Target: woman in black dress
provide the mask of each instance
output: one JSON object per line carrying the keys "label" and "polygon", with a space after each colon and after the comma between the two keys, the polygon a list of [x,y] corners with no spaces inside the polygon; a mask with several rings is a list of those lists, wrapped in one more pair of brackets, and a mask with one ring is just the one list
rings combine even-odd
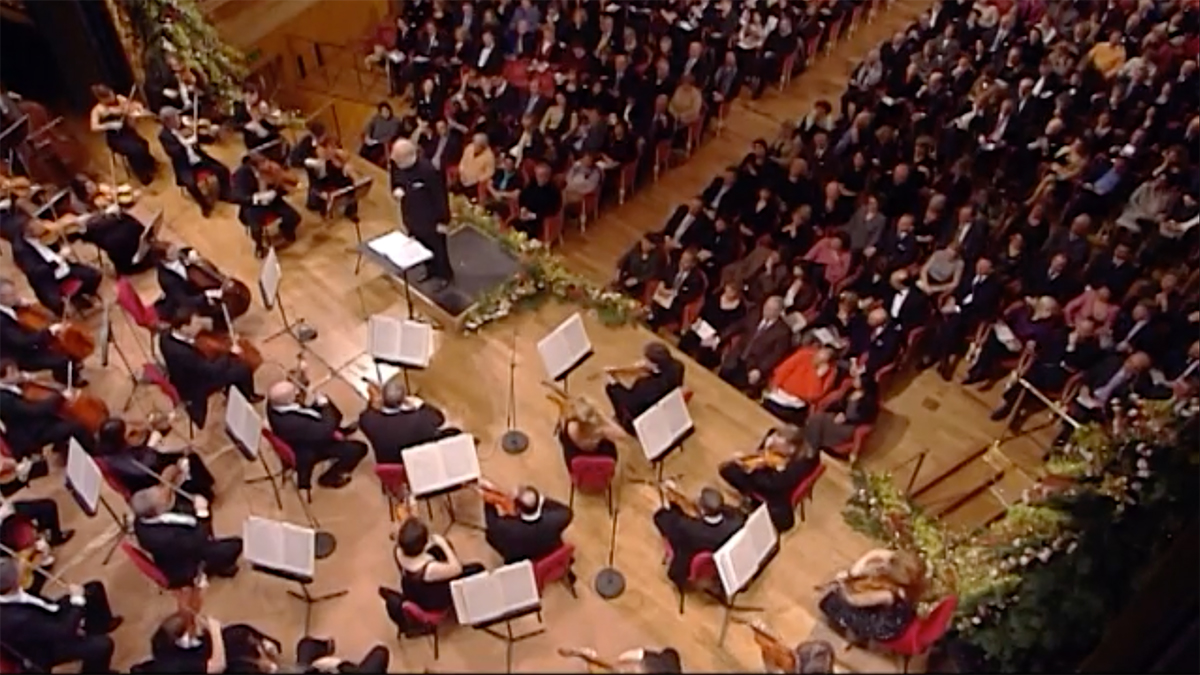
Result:
{"label": "woman in black dress", "polygon": [[736,281],[728,281],[722,288],[721,293],[710,295],[703,304],[698,321],[687,329],[678,345],[680,350],[690,355],[707,368],[714,368],[719,364],[721,357],[721,344],[718,336],[728,328],[745,316],[747,309],[742,297],[741,284]]}
{"label": "woman in black dress", "polygon": [[434,627],[417,624],[403,611],[403,603],[409,600],[427,612],[449,611],[453,604],[450,587],[451,581],[483,572],[486,568],[480,563],[462,563],[454,550],[442,535],[430,533],[426,525],[416,518],[410,517],[401,524],[394,555],[400,574],[401,589],[399,593],[390,588],[380,587],[379,591],[389,617],[406,637],[428,634]]}
{"label": "woman in black dress", "polygon": [[849,569],[839,573],[833,582],[827,585],[819,606],[830,626],[850,642],[861,645],[873,641],[886,641],[898,637],[914,618],[924,585],[925,569],[920,559],[909,553],[879,549],[868,552]]}
{"label": "woman in black dress", "polygon": [[586,400],[578,398],[564,398],[562,416],[557,427],[558,440],[562,449],[564,464],[569,468],[574,460],[579,457],[607,457],[617,461],[618,454],[615,442],[622,434],[621,430],[603,417],[599,411]]}
{"label": "woman in black dress", "polygon": [[97,432],[96,455],[103,461],[109,473],[115,478],[132,494],[160,483],[159,478],[151,474],[150,470],[161,476],[169,467],[186,465],[186,478],[178,488],[184,492],[203,497],[211,504],[215,495],[215,480],[199,456],[192,453],[162,452],[150,446],[157,440],[154,432],[139,442],[131,443],[127,435],[127,426],[124,420],[114,417],[105,421]]}
{"label": "woman in black dress", "polygon": [[154,179],[157,168],[157,163],[150,151],[149,144],[128,122],[132,117],[145,112],[141,104],[118,95],[110,88],[104,85],[93,85],[92,92],[97,101],[91,112],[90,125],[92,131],[104,131],[108,148],[114,153],[123,156],[128,162],[131,170],[142,184],[149,185]]}

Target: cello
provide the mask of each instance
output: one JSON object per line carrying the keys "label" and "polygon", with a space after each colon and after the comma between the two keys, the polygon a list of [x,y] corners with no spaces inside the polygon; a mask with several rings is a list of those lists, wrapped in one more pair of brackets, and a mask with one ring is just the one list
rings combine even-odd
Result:
{"label": "cello", "polygon": [[187,262],[187,279],[199,289],[205,291],[221,289],[221,300],[228,313],[227,321],[241,317],[248,311],[251,303],[251,294],[249,288],[244,282],[224,274],[213,264],[205,259],[197,257]]}
{"label": "cello", "polygon": [[62,128],[62,117],[53,118],[44,105],[24,98],[16,107],[28,118],[30,131],[26,140],[29,152],[22,158],[32,178],[37,182],[63,186],[69,183],[72,177],[84,169],[89,157],[81,143]]}
{"label": "cello", "polygon": [[15,308],[18,324],[28,331],[38,331],[47,329],[53,325],[59,324],[63,327],[57,334],[51,333],[50,343],[52,349],[77,362],[81,362],[95,351],[95,339],[85,328],[72,322],[59,320],[51,311],[39,305],[27,304]]}
{"label": "cello", "polygon": [[58,396],[62,396],[58,414],[79,424],[90,433],[94,435],[110,415],[106,403],[98,397],[76,390],[73,396],[64,395],[66,388],[61,385],[37,381],[28,380],[19,384],[23,398],[31,402],[39,402]]}
{"label": "cello", "polygon": [[[254,344],[247,338],[238,336],[235,330],[227,308],[223,303],[222,307],[229,333],[221,333],[208,329],[203,330],[198,333],[194,341],[195,346],[206,358],[213,360],[228,355],[238,359],[245,363],[252,373],[256,371],[263,365],[264,357]],[[236,346],[239,353],[233,352]]]}

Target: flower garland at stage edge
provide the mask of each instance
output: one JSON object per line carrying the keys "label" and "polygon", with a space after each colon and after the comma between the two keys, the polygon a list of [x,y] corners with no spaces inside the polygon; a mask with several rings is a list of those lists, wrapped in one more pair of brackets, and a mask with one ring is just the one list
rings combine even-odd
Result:
{"label": "flower garland at stage edge", "polygon": [[603,288],[568,270],[561,258],[554,254],[539,240],[529,238],[519,231],[501,228],[494,215],[463,197],[454,194],[451,198],[451,215],[453,223],[473,226],[496,239],[504,249],[518,259],[521,269],[515,277],[480,298],[467,313],[463,325],[466,330],[474,332],[489,323],[505,318],[515,310],[534,309],[547,299],[553,298],[578,305],[593,312],[605,326],[623,326],[635,321],[645,312],[640,302],[618,292]]}
{"label": "flower garland at stage edge", "polygon": [[1197,511],[1200,405],[1193,399],[1178,407],[1163,401],[1135,401],[1114,415],[1115,422],[1103,428],[1094,424],[1080,428],[1065,449],[1051,453],[1044,466],[1045,476],[1000,518],[973,532],[953,531],[909,500],[890,474],[854,471],[854,490],[842,512],[848,525],[889,547],[913,551],[925,561],[930,575],[923,611],[947,595],[957,594],[960,603],[950,633],[978,663],[971,665],[999,672],[1045,672],[1073,670],[1098,646],[1109,623],[1131,598],[1144,574]]}

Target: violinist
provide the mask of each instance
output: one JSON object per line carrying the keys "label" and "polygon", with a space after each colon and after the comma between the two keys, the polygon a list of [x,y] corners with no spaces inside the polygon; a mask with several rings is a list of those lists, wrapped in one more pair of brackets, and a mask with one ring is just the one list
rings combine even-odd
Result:
{"label": "violinist", "polygon": [[159,77],[159,83],[148,91],[154,100],[150,101],[157,111],[167,107],[189,111],[198,108],[202,113],[207,110],[203,82],[197,71],[186,66],[174,55],[167,55],[165,59],[165,73]]}
{"label": "violinist", "polygon": [[156,256],[153,241],[156,234],[125,209],[136,202],[135,195],[127,185],[111,189],[106,185],[102,187],[87,179],[77,182],[86,199],[87,207],[77,216],[66,216],[57,221],[63,225],[60,229],[68,242],[85,241],[103,250],[119,275],[126,276],[138,273],[153,266]]}
{"label": "violinist", "polygon": [[226,672],[227,662],[227,646],[224,638],[227,630],[215,617],[197,615],[189,610],[181,608],[164,619],[152,636],[150,642],[152,660],[137,667],[137,672],[154,673],[217,673]]}
{"label": "violinist", "polygon": [[[51,547],[61,546],[74,537],[75,529],[62,529],[59,511],[56,501],[49,498],[40,498],[16,500],[9,500],[0,496],[0,541],[10,548],[12,539],[10,522],[17,522],[23,519],[30,522],[39,535],[39,540],[43,540]],[[42,558],[41,565],[48,568],[53,565],[53,559]],[[17,464],[11,458],[0,456],[0,463]]]}
{"label": "violinist", "polygon": [[18,460],[38,454],[48,444],[65,458],[69,440],[73,438],[87,451],[94,447],[92,436],[83,425],[62,415],[63,398],[77,396],[77,390],[71,390],[36,401],[27,398],[21,386],[32,379],[18,370],[15,363],[6,356],[0,363],[0,418],[5,428],[5,436],[14,458]]}
{"label": "violinist", "polygon": [[176,487],[189,494],[202,496],[211,504],[215,497],[215,480],[198,454],[191,452],[163,452],[154,447],[162,440],[164,432],[170,430],[169,421],[148,420],[143,428],[132,428],[120,417],[111,417],[102,424],[97,434],[96,457],[103,462],[108,473],[120,483],[131,494],[156,485],[160,482],[159,476],[176,478]]}
{"label": "violinist", "polygon": [[63,237],[61,233],[49,227],[46,221],[34,219],[27,224],[24,235],[13,242],[13,256],[17,266],[25,275],[39,302],[57,316],[62,316],[65,309],[63,289],[71,282],[77,282],[80,286],[69,298],[72,305],[81,312],[93,307],[103,275],[99,270],[89,265],[68,260],[70,248],[60,243]]}
{"label": "violinist", "polygon": [[[627,368],[608,368],[605,372],[607,382],[604,390],[613,406],[615,418],[625,430],[632,434],[634,420],[671,391],[683,385],[684,373],[684,364],[673,357],[665,345],[659,342],[651,342],[644,345],[643,360]],[[637,378],[629,385],[622,384],[617,378],[623,375],[632,375]]]}
{"label": "violinist", "polygon": [[453,604],[449,582],[485,571],[485,566],[477,562],[463,563],[452,546],[442,535],[430,532],[426,524],[416,517],[408,517],[400,524],[394,556],[400,575],[400,593],[388,587],[380,587],[379,592],[384,601],[387,614],[406,638],[428,634],[436,628],[416,622],[403,609],[404,602],[411,602],[427,612],[441,612],[450,610]]}
{"label": "violinist", "polygon": [[[176,495],[171,485],[160,483],[133,494],[129,503],[135,516],[134,531],[138,544],[153,560],[166,577],[169,589],[182,589],[194,587],[206,576],[217,576],[231,578],[237,574],[243,543],[240,537],[217,538],[212,534],[211,517],[206,500],[198,496],[189,500]],[[169,480],[174,480],[173,471],[164,476]]]}
{"label": "violinist", "polygon": [[715,551],[743,526],[745,518],[741,512],[726,506],[720,492],[714,488],[708,487],[702,488],[696,504],[682,503],[672,496],[680,493],[670,481],[664,485],[670,497],[668,506],[657,510],[653,516],[654,524],[669,546],[668,578],[680,589],[686,584],[692,558],[698,553]]}
{"label": "violinist", "polygon": [[360,428],[369,441],[374,453],[376,464],[403,464],[402,451],[408,448],[461,434],[460,429],[445,426],[446,419],[444,413],[436,407],[408,394],[401,375],[397,374],[383,384],[378,401],[371,401],[367,410],[362,412],[358,420]]}
{"label": "violinist", "polygon": [[[202,215],[208,218],[217,200],[230,200],[230,170],[212,157],[200,146],[201,140],[196,129],[185,129],[182,124],[179,111],[171,107],[162,108],[159,116],[162,126],[158,137],[163,149],[170,159],[177,185],[182,185],[201,207]],[[217,195],[206,194],[201,185],[201,180],[210,180],[206,175],[216,180],[218,188]]]}
{"label": "violinist", "polygon": [[230,353],[209,359],[197,346],[196,339],[204,329],[204,319],[191,307],[182,307],[171,317],[169,330],[160,333],[159,346],[166,368],[168,378],[179,391],[189,415],[196,425],[203,428],[207,418],[208,398],[216,393],[225,391],[230,386],[238,388],[252,404],[262,401],[263,397],[255,393],[252,368],[240,357],[242,349],[235,344]]}
{"label": "violinist", "polygon": [[[319,120],[308,123],[309,133],[296,144],[288,161],[294,167],[304,169],[308,177],[308,189],[306,201],[306,209],[323,214],[328,207],[330,193],[355,184],[349,165],[349,154]],[[352,196],[345,209],[345,216],[353,222],[358,222],[358,202]]]}
{"label": "violinist", "polygon": [[774,526],[778,532],[784,532],[794,527],[794,514],[791,498],[793,492],[820,464],[820,456],[817,450],[804,444],[802,430],[792,425],[786,425],[769,432],[754,452],[722,464],[719,471],[721,477],[747,500],[751,507],[757,507],[760,501],[765,501]]}
{"label": "violinist", "polygon": [[72,363],[71,358],[55,349],[55,338],[67,330],[63,323],[54,323],[43,329],[34,330],[27,327],[19,319],[18,310],[30,304],[23,301],[17,293],[15,284],[10,280],[0,277],[0,342],[3,346],[5,358],[12,360],[20,370],[28,372],[51,371],[56,381],[65,385],[73,374],[75,386],[83,387],[88,383],[81,377],[82,363]]}
{"label": "violinist", "polygon": [[[486,527],[485,539],[494,550],[502,556],[505,565],[525,560],[536,561],[563,547],[562,534],[573,520],[573,513],[567,505],[546,497],[533,487],[522,486],[509,496],[485,480],[480,485],[484,495],[484,512]],[[573,584],[575,576],[571,572],[567,578]]]}
{"label": "violinist", "polygon": [[108,148],[114,153],[123,156],[128,162],[133,173],[143,185],[149,185],[153,180],[157,171],[157,163],[150,151],[149,144],[129,123],[131,118],[147,114],[141,104],[116,93],[110,88],[104,85],[93,85],[92,92],[97,101],[91,112],[90,127],[93,132],[104,132]]}
{"label": "violinist", "polygon": [[91,581],[82,586],[70,586],[68,594],[53,601],[22,589],[20,583],[22,572],[14,559],[0,559],[0,630],[7,648],[18,654],[39,672],[51,672],[55,666],[82,661],[81,673],[109,673],[115,644],[109,635],[122,624],[124,618],[113,616],[104,585],[98,581]]}
{"label": "violinist", "polygon": [[199,287],[189,275],[189,265],[201,260],[193,249],[171,243],[166,246],[161,257],[156,266],[156,277],[163,295],[154,304],[157,315],[161,317],[169,317],[181,309],[187,308],[212,321],[214,329],[223,333],[227,328],[221,302],[224,290],[220,289],[204,289]]}
{"label": "violinist", "polygon": [[603,671],[628,674],[640,674],[683,673],[680,655],[676,649],[670,647],[657,651],[644,648],[631,649],[620,654],[613,664],[601,658],[596,650],[590,648],[578,649],[558,649],[559,654],[566,657],[577,657],[583,659],[590,667],[589,672]]}
{"label": "violinist", "polygon": [[263,228],[272,220],[278,220],[280,232],[288,242],[294,242],[301,217],[293,207],[284,200],[287,187],[282,168],[263,155],[256,153],[251,153],[243,158],[242,165],[233,173],[232,188],[235,200],[240,204],[238,219],[249,228],[256,245],[256,257],[263,257],[266,252]]}
{"label": "violinist", "polygon": [[299,387],[291,381],[283,380],[272,385],[268,394],[267,420],[273,432],[292,448],[296,456],[297,485],[301,489],[310,489],[313,471],[319,463],[332,460],[331,464],[316,481],[323,487],[342,488],[350,482],[352,473],[368,452],[365,443],[344,438],[357,429],[353,426],[342,427],[342,414],[335,404],[322,394],[316,394],[312,406],[305,405],[304,396]]}
{"label": "violinist", "polygon": [[617,461],[618,457],[616,442],[623,434],[622,430],[602,415],[589,401],[577,397],[566,400],[557,429],[559,442],[562,449],[564,464],[569,468],[575,459],[581,457],[607,457]]}
{"label": "violinist", "polygon": [[282,134],[282,127],[271,121],[271,105],[263,99],[257,88],[251,82],[243,86],[242,99],[234,103],[233,114],[233,121],[241,128],[244,142],[247,152],[259,151],[266,154],[275,161],[281,161],[286,155],[286,143]]}

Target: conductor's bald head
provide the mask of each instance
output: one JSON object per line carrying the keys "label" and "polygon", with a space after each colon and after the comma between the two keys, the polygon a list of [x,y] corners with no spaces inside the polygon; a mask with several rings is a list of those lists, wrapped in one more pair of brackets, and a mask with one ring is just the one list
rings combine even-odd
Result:
{"label": "conductor's bald head", "polygon": [[401,138],[394,142],[391,149],[390,158],[397,166],[404,169],[412,167],[416,163],[418,156],[418,148],[413,142],[407,139]]}
{"label": "conductor's bald head", "polygon": [[276,383],[271,386],[268,392],[269,403],[273,406],[284,406],[295,402],[297,390],[294,384],[289,381],[284,380]]}

